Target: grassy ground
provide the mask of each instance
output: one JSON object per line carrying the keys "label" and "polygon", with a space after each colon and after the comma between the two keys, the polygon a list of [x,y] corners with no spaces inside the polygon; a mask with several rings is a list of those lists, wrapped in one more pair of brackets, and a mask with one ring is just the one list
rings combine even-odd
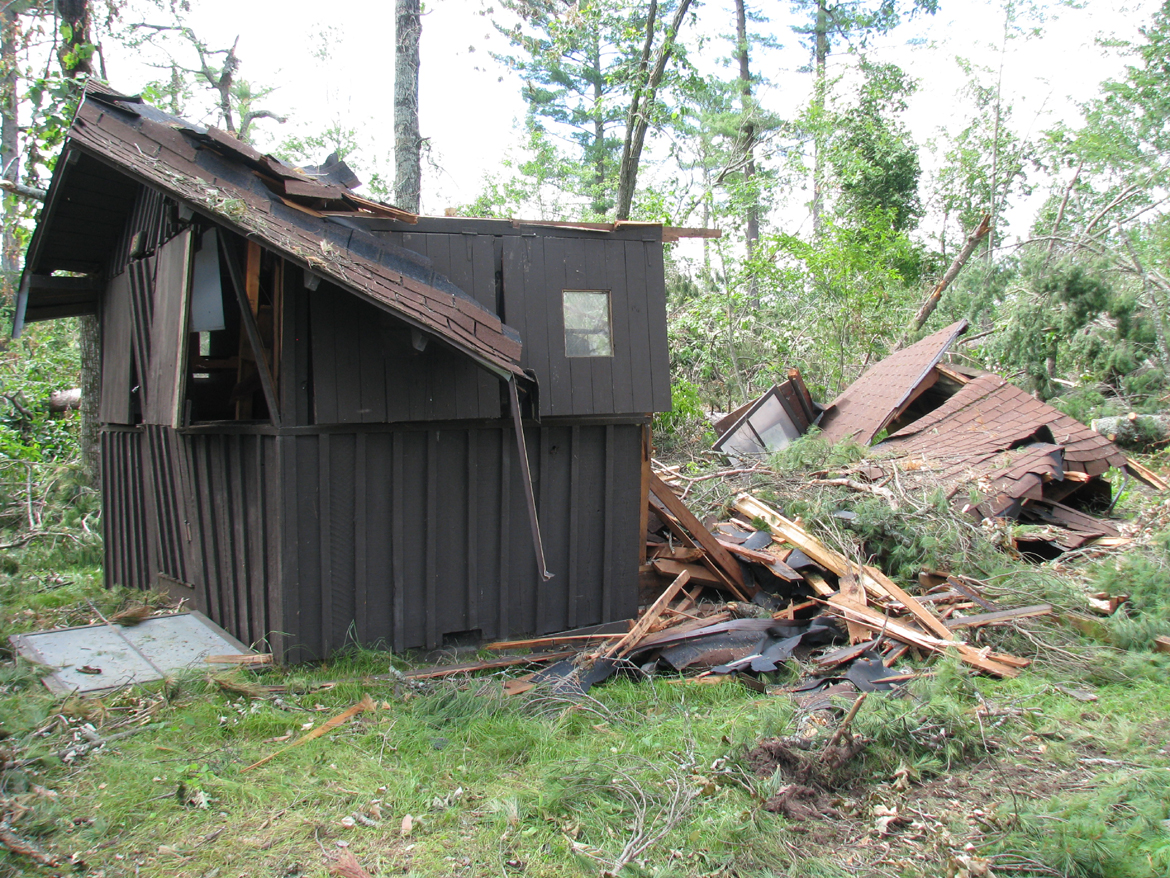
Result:
{"label": "grassy ground", "polygon": [[[623,866],[622,875],[699,876],[1152,876],[1170,872],[1170,660],[1147,649],[1170,618],[1165,541],[1147,534],[1139,550],[1036,567],[974,549],[971,558],[1007,606],[1047,598],[1080,611],[1085,590],[1100,588],[1134,595],[1133,617],[1090,625],[1090,634],[1042,619],[1019,630],[987,633],[988,643],[1035,659],[1033,666],[1011,682],[971,677],[958,665],[943,660],[900,697],[870,695],[854,720],[861,750],[837,770],[818,774],[823,794],[801,820],[769,812],[766,803],[795,780],[791,769],[760,773],[751,751],[762,742],[792,735],[806,720],[790,695],[753,693],[734,679],[714,686],[665,678],[610,681],[575,703],[536,690],[516,697],[503,694],[504,674],[418,685],[385,678],[403,659],[360,649],[325,664],[233,674],[221,683],[198,671],[160,685],[91,698],[54,698],[41,685],[34,668],[11,658],[0,665],[0,755],[4,757],[3,808],[14,832],[96,876],[323,876],[346,849],[374,876],[596,875]],[[91,543],[62,538],[10,550],[0,568],[0,609],[3,634],[95,620],[94,607],[108,614],[137,596],[102,589]],[[368,696],[378,707],[250,772],[243,769]],[[65,874],[73,867],[39,867],[24,855],[0,852],[0,875]],[[1161,507],[1135,496],[1128,513],[1152,535],[1163,528]],[[904,550],[916,527],[912,516],[873,531]],[[82,756],[87,732],[109,737],[134,729],[136,733]],[[801,511],[813,522],[839,499],[827,494]],[[784,480],[756,487],[784,500]],[[258,684],[286,686],[285,692],[243,694]]]}

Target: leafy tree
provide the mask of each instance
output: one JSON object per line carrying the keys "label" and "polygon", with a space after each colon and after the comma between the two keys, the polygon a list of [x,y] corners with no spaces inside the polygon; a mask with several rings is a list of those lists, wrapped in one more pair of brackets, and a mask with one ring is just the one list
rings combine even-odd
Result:
{"label": "leafy tree", "polygon": [[613,212],[620,218],[629,217],[640,159],[647,132],[667,114],[662,101],[662,89],[671,82],[672,61],[677,66],[680,49],[676,39],[692,0],[668,0],[660,6],[656,0],[644,4],[629,0],[503,0],[502,7],[518,18],[514,27],[496,26],[509,40],[513,52],[494,56],[523,79],[523,96],[529,107],[529,125],[574,144],[574,164],[555,163],[568,174],[554,181],[565,193],[585,199],[584,214],[601,218]]}

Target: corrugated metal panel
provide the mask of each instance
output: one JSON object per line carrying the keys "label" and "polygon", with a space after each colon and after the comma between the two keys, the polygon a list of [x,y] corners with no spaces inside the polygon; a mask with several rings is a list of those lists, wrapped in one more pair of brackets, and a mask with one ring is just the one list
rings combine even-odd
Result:
{"label": "corrugated metal panel", "polygon": [[284,575],[286,626],[294,660],[325,655],[353,640],[400,649],[440,647],[446,635],[472,631],[489,638],[529,632],[543,633],[630,616],[636,611],[641,427],[634,424],[529,425],[526,432],[552,581],[542,584],[536,570],[511,431],[507,426],[432,426],[281,437],[287,490],[283,510],[295,519],[284,524],[290,552]]}

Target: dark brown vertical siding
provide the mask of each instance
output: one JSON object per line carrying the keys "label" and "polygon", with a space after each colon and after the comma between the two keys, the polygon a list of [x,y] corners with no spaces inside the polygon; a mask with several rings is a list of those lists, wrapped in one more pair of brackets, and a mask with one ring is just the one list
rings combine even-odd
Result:
{"label": "dark brown vertical siding", "polygon": [[150,549],[151,538],[144,494],[143,437],[137,430],[107,430],[102,433],[103,530],[107,550],[106,583],[147,590],[152,584]]}
{"label": "dark brown vertical siding", "polygon": [[258,643],[283,630],[279,546],[283,511],[277,507],[284,495],[275,482],[281,471],[276,437],[250,434],[174,436],[173,441],[181,442],[191,496],[186,506],[193,518],[190,566],[185,569],[208,615],[245,643]]}
{"label": "dark brown vertical siding", "polygon": [[473,631],[486,638],[529,632],[546,633],[605,620],[633,614],[636,609],[640,425],[529,425],[526,431],[552,581],[541,582],[536,568],[511,431],[505,427],[431,424],[396,429],[282,437],[283,514],[296,519],[284,525],[283,539],[294,543],[295,576],[285,569],[285,626],[293,659],[321,656],[353,640],[400,649],[439,647],[447,635]]}
{"label": "dark brown vertical siding", "polygon": [[412,347],[409,327],[370,304],[324,282],[310,297],[313,398],[315,402],[314,423],[321,425],[494,418],[500,415],[499,381],[467,359],[432,338],[421,353]]}
{"label": "dark brown vertical siding", "polygon": [[[504,320],[519,331],[523,340],[522,365],[534,371],[540,384],[540,413],[549,416],[640,414],[669,409],[669,363],[666,334],[665,289],[657,273],[662,271],[662,244],[650,241],[541,237],[505,237],[502,242]],[[562,291],[569,289],[600,290],[610,293],[613,357],[566,357]]]}

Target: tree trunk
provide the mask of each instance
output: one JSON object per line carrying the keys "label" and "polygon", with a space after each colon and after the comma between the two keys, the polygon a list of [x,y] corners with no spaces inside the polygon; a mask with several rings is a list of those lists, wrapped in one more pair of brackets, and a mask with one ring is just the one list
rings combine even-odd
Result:
{"label": "tree trunk", "polygon": [[415,213],[419,213],[421,188],[421,141],[418,113],[418,89],[420,61],[421,13],[420,0],[395,0],[396,30],[394,98],[395,160],[395,206]]}
{"label": "tree trunk", "polygon": [[[99,411],[101,380],[100,335],[97,318],[93,316],[78,317],[82,399],[80,408],[81,420],[79,441],[83,469],[90,484],[100,491],[101,472],[100,459],[100,418]],[[58,48],[58,57],[64,76],[71,78],[92,72],[88,49],[91,43],[88,0],[58,0],[57,7],[64,21],[70,25],[70,39],[62,41]]]}
{"label": "tree trunk", "polygon": [[815,29],[814,112],[814,154],[812,214],[814,239],[819,239],[823,227],[824,169],[825,138],[823,132],[824,117],[827,93],[828,17],[825,0],[818,0]]}
{"label": "tree trunk", "polygon": [[946,288],[953,282],[978,245],[991,232],[991,215],[986,214],[979,225],[969,236],[965,245],[941,279],[920,307],[894,348],[895,351],[902,349],[911,335],[922,327],[937,307]]}
{"label": "tree trunk", "polygon": [[743,119],[740,128],[740,147],[744,155],[743,182],[747,193],[746,228],[745,240],[749,271],[748,297],[754,310],[760,309],[758,280],[755,270],[751,265],[759,237],[759,202],[754,188],[756,171],[754,156],[755,131],[749,60],[749,49],[746,25],[746,13],[744,0],[735,0],[737,37],[737,50]]}
{"label": "tree trunk", "polygon": [[657,55],[655,64],[643,89],[636,110],[633,114],[634,124],[627,129],[619,175],[616,220],[629,220],[642,149],[655,105],[657,92],[673,50],[677,33],[691,4],[691,0],[681,0],[671,23],[665,33]]}
{"label": "tree trunk", "polygon": [[[10,4],[4,4],[0,11],[0,116],[0,177],[14,187],[19,185],[19,148],[16,40],[17,18]],[[0,266],[6,287],[5,295],[11,295],[14,287],[15,274],[19,269],[20,242],[15,234],[19,212],[15,197],[5,197],[6,207]]]}
{"label": "tree trunk", "polygon": [[1170,415],[1139,415],[1131,413],[1125,416],[1101,418],[1091,421],[1090,428],[1105,436],[1119,446],[1142,450],[1164,444],[1170,436]]}

